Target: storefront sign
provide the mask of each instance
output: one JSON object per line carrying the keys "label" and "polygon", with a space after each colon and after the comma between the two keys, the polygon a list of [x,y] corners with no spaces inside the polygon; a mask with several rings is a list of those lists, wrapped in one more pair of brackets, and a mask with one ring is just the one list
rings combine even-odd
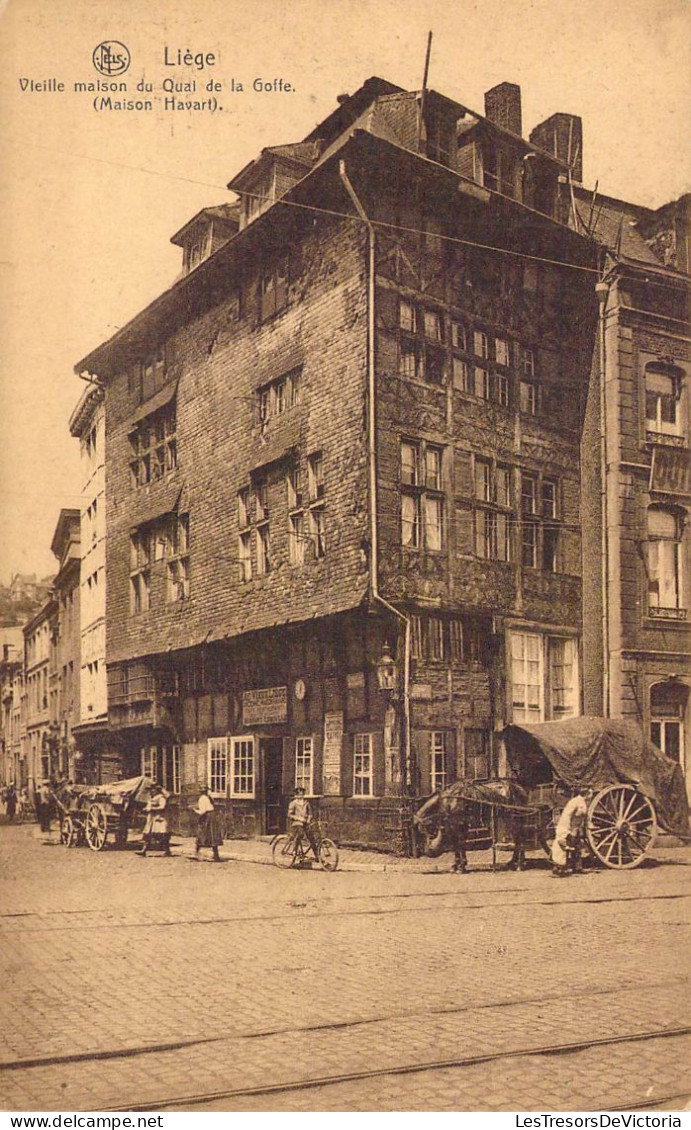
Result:
{"label": "storefront sign", "polygon": [[655,447],[653,451],[653,460],[651,470],[649,489],[655,491],[685,495],[691,494],[691,463],[688,450],[672,447]]}
{"label": "storefront sign", "polygon": [[287,721],[287,686],[281,686],[244,692],[242,697],[243,705],[243,725],[248,726],[259,724],[273,724]]}
{"label": "storefront sign", "polygon": [[344,717],[343,712],[326,712],[324,718],[323,765],[323,791],[325,795],[339,795],[341,791],[341,761]]}
{"label": "storefront sign", "polygon": [[410,698],[413,699],[423,700],[432,698],[432,689],[431,684],[412,683],[410,689]]}
{"label": "storefront sign", "polygon": [[347,674],[347,686],[348,690],[364,688],[365,684],[365,679],[364,672],[355,672]]}

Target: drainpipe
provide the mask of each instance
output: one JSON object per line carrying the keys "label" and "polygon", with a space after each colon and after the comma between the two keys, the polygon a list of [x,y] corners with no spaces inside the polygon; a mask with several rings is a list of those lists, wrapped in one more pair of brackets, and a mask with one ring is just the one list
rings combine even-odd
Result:
{"label": "drainpipe", "polygon": [[601,573],[603,672],[602,690],[603,696],[603,713],[606,718],[610,716],[610,649],[609,626],[609,545],[608,522],[607,442],[606,367],[607,362],[606,341],[606,323],[607,307],[610,291],[610,283],[603,280],[598,282],[595,289],[599,305],[598,316],[600,433],[601,513]]}
{"label": "drainpipe", "polygon": [[376,237],[374,228],[348,177],[345,163],[342,159],[339,163],[339,176],[356,210],[368,233],[368,269],[367,292],[368,299],[367,364],[368,399],[367,424],[369,496],[371,540],[370,567],[370,584],[371,598],[399,620],[404,627],[404,652],[402,697],[403,703],[403,720],[402,735],[404,747],[404,795],[412,788],[410,728],[410,654],[411,632],[410,618],[380,595],[378,585],[378,543],[376,453],[375,378],[375,255]]}

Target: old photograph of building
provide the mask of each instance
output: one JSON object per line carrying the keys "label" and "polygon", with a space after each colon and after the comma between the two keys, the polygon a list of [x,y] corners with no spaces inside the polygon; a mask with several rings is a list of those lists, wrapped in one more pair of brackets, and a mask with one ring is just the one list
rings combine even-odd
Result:
{"label": "old photograph of building", "polygon": [[[59,488],[41,555],[25,552],[43,527],[28,516],[3,597],[1,768],[8,1018],[0,1082],[4,1110],[682,1110],[688,1100],[687,921],[691,747],[689,384],[690,207],[683,146],[674,191],[610,188],[612,155],[599,171],[589,147],[608,153],[601,122],[571,94],[564,110],[558,70],[540,77],[542,116],[525,121],[526,81],[509,46],[515,17],[490,65],[472,68],[482,101],[468,99],[442,21],[450,6],[437,3],[402,65],[384,47],[389,4],[334,4],[341,34],[375,18],[382,64],[340,67],[333,44],[310,105],[304,48],[317,8],[306,0],[285,51],[284,77],[245,83],[229,25],[209,2],[174,68],[166,20],[117,17],[98,35],[95,3],[76,5],[84,20],[61,76],[64,119],[92,123],[65,127],[67,151],[77,153],[78,197],[105,230],[127,229],[129,202],[112,203],[108,164],[154,174],[169,135],[176,155],[197,130],[193,164],[136,180],[144,217],[183,180],[197,202],[167,230],[178,264],[152,289],[155,252],[142,250],[145,298],[125,293],[140,256],[109,260],[108,315],[87,313],[104,263],[80,240],[74,294],[50,319],[53,337],[74,311],[63,442],[79,453],[68,493]],[[25,89],[30,31],[59,30],[56,16],[29,0],[14,11],[13,93],[24,115],[61,93]],[[661,17],[648,66],[690,22],[683,3],[614,2],[613,16],[629,19],[637,43]],[[158,151],[107,145],[128,113],[127,138],[161,120]],[[52,989],[40,989],[35,931],[55,937]],[[69,961],[84,961],[94,944],[107,956],[72,986]],[[505,10],[485,0],[469,19],[478,34]],[[1,483],[10,512],[19,503],[9,462]],[[657,95],[662,108],[689,92],[682,80]],[[119,1005],[112,1024],[98,987],[108,982]],[[208,847],[224,868],[187,868]],[[56,133],[35,143],[49,164],[58,152]],[[53,221],[80,239],[71,207]],[[648,131],[639,161],[662,159]],[[186,26],[183,5],[169,5],[177,35]],[[88,1009],[99,1017],[99,1038],[85,1030]]]}

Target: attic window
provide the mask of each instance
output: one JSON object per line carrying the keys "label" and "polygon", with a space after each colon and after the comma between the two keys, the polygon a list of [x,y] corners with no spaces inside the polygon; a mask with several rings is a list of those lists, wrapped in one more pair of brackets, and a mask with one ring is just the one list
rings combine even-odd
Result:
{"label": "attic window", "polygon": [[208,257],[209,252],[210,232],[209,227],[195,234],[197,235],[187,244],[185,252],[185,268],[188,272],[192,270]]}

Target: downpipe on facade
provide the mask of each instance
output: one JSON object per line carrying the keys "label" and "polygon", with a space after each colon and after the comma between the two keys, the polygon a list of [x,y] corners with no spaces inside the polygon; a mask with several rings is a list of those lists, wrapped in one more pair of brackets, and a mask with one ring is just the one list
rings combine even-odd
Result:
{"label": "downpipe on facade", "polygon": [[410,731],[410,653],[411,631],[410,618],[381,595],[378,586],[378,539],[377,516],[375,380],[375,266],[376,234],[373,226],[347,175],[345,161],[341,160],[339,164],[339,175],[360,219],[366,227],[368,235],[368,268],[367,291],[368,299],[367,360],[368,404],[367,419],[368,469],[371,539],[370,568],[370,583],[372,599],[392,614],[402,623],[404,630],[404,652],[402,698],[403,706],[403,720],[402,735],[404,743],[404,795],[412,793],[412,769]]}

